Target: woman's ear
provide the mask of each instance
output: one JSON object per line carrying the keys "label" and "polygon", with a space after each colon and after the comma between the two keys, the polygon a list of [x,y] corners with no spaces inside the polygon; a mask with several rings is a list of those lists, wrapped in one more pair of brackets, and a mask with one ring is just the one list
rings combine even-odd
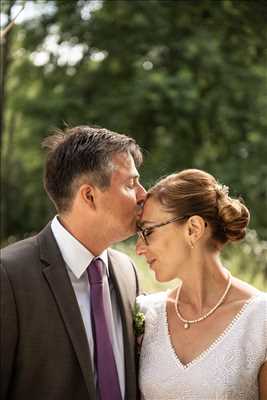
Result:
{"label": "woman's ear", "polygon": [[203,235],[205,230],[206,224],[203,218],[197,215],[193,215],[195,216],[191,216],[188,220],[187,227],[187,232],[188,242],[191,248],[194,248],[195,245],[198,241]]}

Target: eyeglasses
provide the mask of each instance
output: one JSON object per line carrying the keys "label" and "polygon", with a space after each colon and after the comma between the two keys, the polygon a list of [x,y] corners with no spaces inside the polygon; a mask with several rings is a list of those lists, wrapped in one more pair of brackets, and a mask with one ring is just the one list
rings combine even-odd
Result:
{"label": "eyeglasses", "polygon": [[182,219],[188,218],[184,216],[182,217],[176,217],[174,218],[161,223],[157,224],[144,228],[139,224],[137,222],[137,233],[138,237],[142,239],[145,243],[147,245],[149,245],[148,238],[148,237],[154,230],[155,229],[161,227],[179,220],[184,220]]}

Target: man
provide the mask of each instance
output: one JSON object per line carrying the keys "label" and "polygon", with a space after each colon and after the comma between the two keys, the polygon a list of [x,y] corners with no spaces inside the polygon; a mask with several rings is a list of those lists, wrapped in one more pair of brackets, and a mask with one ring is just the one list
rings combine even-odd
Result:
{"label": "man", "polygon": [[44,144],[48,149],[44,180],[45,189],[55,205],[58,215],[36,236],[17,243],[2,250],[1,283],[1,400],[31,399],[36,400],[97,400],[108,400],[135,399],[137,395],[134,350],[134,337],[132,325],[132,310],[138,289],[138,282],[134,266],[128,256],[107,248],[112,244],[127,238],[135,233],[136,222],[146,192],[139,182],[139,175],[136,168],[143,162],[140,149],[133,139],[106,130],[81,126],[56,133],[45,140]]}

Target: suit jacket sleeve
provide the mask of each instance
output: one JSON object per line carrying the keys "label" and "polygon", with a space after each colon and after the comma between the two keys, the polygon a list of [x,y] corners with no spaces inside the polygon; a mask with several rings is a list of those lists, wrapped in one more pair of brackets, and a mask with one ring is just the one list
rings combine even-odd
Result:
{"label": "suit jacket sleeve", "polygon": [[7,399],[8,397],[9,384],[12,378],[13,365],[14,363],[16,346],[18,334],[18,325],[16,308],[15,301],[11,285],[9,279],[5,270],[4,265],[1,264],[0,269],[1,297],[0,331],[0,364],[1,400]]}

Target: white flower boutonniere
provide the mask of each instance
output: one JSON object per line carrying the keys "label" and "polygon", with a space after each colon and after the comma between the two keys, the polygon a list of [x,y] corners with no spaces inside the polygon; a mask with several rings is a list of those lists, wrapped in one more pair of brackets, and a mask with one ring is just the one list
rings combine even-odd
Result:
{"label": "white flower boutonniere", "polygon": [[140,335],[144,334],[145,324],[145,317],[144,313],[142,313],[139,306],[137,302],[135,302],[133,313],[133,317],[134,331],[136,337],[140,336]]}
{"label": "white flower boutonniere", "polygon": [[133,326],[134,332],[136,339],[137,355],[138,359],[141,351],[141,347],[145,330],[145,316],[143,312],[141,312],[140,308],[137,302],[136,301],[134,306],[133,313]]}

